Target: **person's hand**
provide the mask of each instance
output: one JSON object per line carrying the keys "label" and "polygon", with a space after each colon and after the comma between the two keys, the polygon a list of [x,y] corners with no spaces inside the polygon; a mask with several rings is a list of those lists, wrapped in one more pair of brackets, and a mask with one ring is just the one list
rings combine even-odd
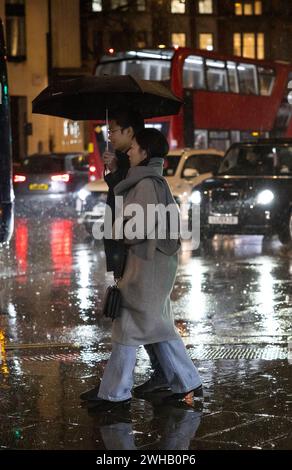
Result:
{"label": "person's hand", "polygon": [[109,171],[114,172],[118,169],[117,160],[116,156],[113,152],[107,151],[105,151],[102,156],[104,164],[105,164]]}

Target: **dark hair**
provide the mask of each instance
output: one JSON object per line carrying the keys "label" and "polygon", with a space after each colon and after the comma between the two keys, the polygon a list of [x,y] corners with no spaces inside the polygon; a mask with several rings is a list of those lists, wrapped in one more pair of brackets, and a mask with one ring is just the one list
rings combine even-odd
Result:
{"label": "dark hair", "polygon": [[115,120],[119,126],[123,129],[125,129],[131,127],[133,128],[134,134],[138,133],[144,129],[144,120],[142,116],[139,112],[132,110],[128,109],[124,109],[124,110],[117,111],[113,111],[110,115],[110,120]]}
{"label": "dark hair", "polygon": [[147,165],[150,159],[154,157],[164,158],[168,154],[169,147],[168,143],[165,137],[161,132],[156,129],[152,128],[147,128],[136,134],[135,138],[138,144],[141,149],[146,151],[147,156],[145,160],[140,164],[144,166]]}

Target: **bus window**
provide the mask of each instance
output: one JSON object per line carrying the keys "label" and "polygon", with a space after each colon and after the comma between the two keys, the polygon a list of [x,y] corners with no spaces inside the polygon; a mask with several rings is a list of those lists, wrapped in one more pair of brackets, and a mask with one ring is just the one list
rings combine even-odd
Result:
{"label": "bus window", "polygon": [[256,71],[256,66],[251,64],[238,64],[237,69],[238,69],[239,79],[240,93],[247,94],[258,94],[258,87]]}
{"label": "bus window", "polygon": [[272,93],[273,88],[275,80],[275,73],[273,69],[270,69],[262,67],[258,67],[259,84],[260,90],[260,94],[264,96],[270,96]]}
{"label": "bus window", "polygon": [[109,75],[123,75],[130,74],[136,78],[140,79],[153,80],[170,80],[170,69],[171,63],[170,61],[154,59],[140,60],[135,59],[131,60],[127,59],[128,60],[123,60],[110,62],[101,64],[97,66],[96,72],[96,76]]}
{"label": "bus window", "polygon": [[209,131],[208,147],[213,148],[217,148],[215,149],[225,151],[229,148],[230,144],[230,138],[229,131]]}
{"label": "bus window", "polygon": [[197,149],[204,149],[208,147],[208,131],[203,129],[196,129],[194,132],[194,147]]}
{"label": "bus window", "polygon": [[207,78],[208,89],[212,91],[223,92],[228,91],[227,72],[225,66],[225,62],[216,60],[206,60],[206,64]]}
{"label": "bus window", "polygon": [[237,74],[236,63],[234,62],[229,62],[228,60],[227,64],[227,68],[229,81],[229,91],[235,93],[239,93],[238,75]]}
{"label": "bus window", "polygon": [[195,89],[206,89],[205,81],[204,76],[204,67],[203,69],[204,62],[202,57],[189,55],[185,60],[183,68],[183,84],[184,88]]}

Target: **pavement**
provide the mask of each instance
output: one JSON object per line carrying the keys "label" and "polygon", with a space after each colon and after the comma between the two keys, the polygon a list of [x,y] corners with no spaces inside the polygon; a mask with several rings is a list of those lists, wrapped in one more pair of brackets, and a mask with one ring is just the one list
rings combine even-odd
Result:
{"label": "pavement", "polygon": [[[118,406],[106,412],[85,406],[79,400],[79,393],[98,384],[110,352],[110,321],[99,317],[101,295],[110,279],[104,268],[104,257],[101,247],[91,242],[73,220],[54,220],[44,225],[17,219],[15,238],[10,247],[0,250],[0,449],[133,450],[191,450],[292,449],[292,394],[291,365],[287,358],[287,343],[291,330],[291,254],[275,243],[266,254],[259,247],[259,241],[239,240],[214,242],[210,254],[183,255],[173,296],[176,323],[193,361],[198,368],[204,385],[204,399],[167,404],[160,393],[150,395],[147,399],[133,398],[129,406]],[[141,348],[138,353],[135,384],[141,383],[150,376],[151,370],[145,350]],[[246,289],[244,304],[241,296]]]}

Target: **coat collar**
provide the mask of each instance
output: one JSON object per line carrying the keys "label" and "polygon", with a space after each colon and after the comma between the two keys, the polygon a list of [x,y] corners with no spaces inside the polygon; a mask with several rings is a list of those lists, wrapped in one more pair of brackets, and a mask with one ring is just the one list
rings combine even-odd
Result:
{"label": "coat collar", "polygon": [[127,174],[127,177],[115,186],[114,191],[115,195],[119,195],[127,191],[134,186],[140,181],[145,178],[153,178],[158,181],[162,182],[165,180],[162,176],[163,162],[163,158],[152,158],[147,166],[137,166],[130,168]]}

